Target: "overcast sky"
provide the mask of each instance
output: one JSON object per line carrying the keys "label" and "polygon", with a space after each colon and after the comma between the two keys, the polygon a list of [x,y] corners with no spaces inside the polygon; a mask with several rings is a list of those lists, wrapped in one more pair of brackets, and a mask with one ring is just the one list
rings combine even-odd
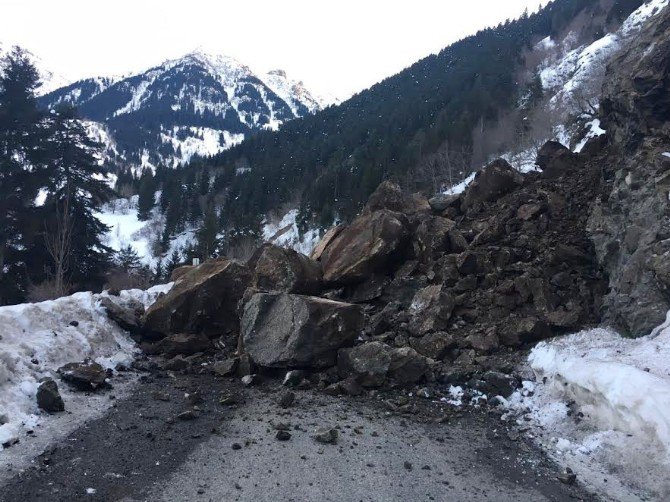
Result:
{"label": "overcast sky", "polygon": [[345,98],[406,67],[417,60],[485,27],[520,15],[526,7],[533,12],[548,0],[178,0],[2,0],[0,23],[0,42],[23,45],[43,59],[49,69],[73,80],[89,76],[123,74],[148,68],[166,59],[178,57],[199,47],[208,51],[229,55],[258,70],[283,69],[317,93]]}

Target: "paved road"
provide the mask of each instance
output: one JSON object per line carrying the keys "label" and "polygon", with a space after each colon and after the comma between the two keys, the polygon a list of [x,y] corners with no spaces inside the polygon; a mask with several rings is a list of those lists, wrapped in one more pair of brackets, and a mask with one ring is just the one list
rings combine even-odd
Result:
{"label": "paved road", "polygon": [[[37,459],[34,467],[9,480],[0,490],[0,501],[73,501],[77,500],[174,501],[385,501],[458,500],[523,501],[591,499],[578,486],[567,486],[556,480],[557,469],[530,445],[509,439],[500,422],[482,413],[452,416],[447,423],[436,423],[421,412],[407,416],[390,413],[373,398],[346,399],[326,396],[312,391],[297,391],[296,405],[286,410],[277,405],[278,383],[267,382],[255,388],[242,388],[235,382],[214,379],[208,376],[164,376],[145,379],[134,394],[120,401],[105,415],[74,432],[69,438]],[[191,407],[184,395],[198,388],[203,398],[198,418],[187,421],[174,417]],[[336,427],[339,433],[337,444],[320,444],[311,437],[318,427]],[[219,402],[222,393],[243,396],[244,403],[223,406]],[[276,440],[277,427],[289,426],[291,437],[287,442]]]}

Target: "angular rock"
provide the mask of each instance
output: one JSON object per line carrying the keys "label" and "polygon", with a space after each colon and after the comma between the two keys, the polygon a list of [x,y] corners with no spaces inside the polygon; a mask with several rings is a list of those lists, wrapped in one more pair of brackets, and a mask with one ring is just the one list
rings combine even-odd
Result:
{"label": "angular rock", "polygon": [[477,173],[473,181],[467,188],[464,194],[461,206],[466,210],[474,206],[474,205],[493,201],[508,193],[518,186],[523,182],[523,176],[513,168],[508,162],[503,159],[498,159],[489,164],[482,170]]}
{"label": "angular rock", "polygon": [[177,355],[172,358],[164,363],[162,367],[166,370],[171,371],[181,371],[186,369],[190,366],[190,362],[182,355]]}
{"label": "angular rock", "polygon": [[430,207],[427,199],[422,195],[417,193],[413,194],[407,194],[403,192],[399,185],[387,180],[382,182],[370,196],[366,205],[363,210],[363,213],[368,214],[376,211],[385,209],[391,211],[402,213],[406,215],[430,211]]}
{"label": "angular rock", "polygon": [[410,339],[410,345],[420,354],[426,357],[436,360],[440,360],[446,355],[448,351],[457,347],[457,337],[456,337],[445,332],[436,332],[434,333],[430,333],[420,338],[414,338]]}
{"label": "angular rock", "polygon": [[410,323],[410,331],[416,335],[423,335],[432,331],[441,331],[447,329],[454,307],[454,300],[452,296],[442,291],[442,286],[438,284],[425,287],[417,292],[413,299],[409,310],[411,318]]}
{"label": "angular rock", "polygon": [[560,143],[555,141],[549,141],[540,148],[537,156],[536,163],[541,170],[544,177],[549,178],[556,178],[568,172],[576,166],[577,155],[572,152],[566,147]]}
{"label": "angular rock", "polygon": [[348,284],[360,282],[378,272],[388,273],[402,255],[408,242],[410,234],[407,218],[402,214],[383,209],[369,214],[364,214],[355,219],[352,223],[340,232],[328,245],[323,252],[320,259],[323,268],[324,280],[329,283],[340,284]]}
{"label": "angular rock", "polygon": [[231,358],[223,361],[217,361],[213,366],[213,370],[216,375],[224,377],[229,377],[235,375],[239,366],[240,360],[239,358]]}
{"label": "angular rock", "polygon": [[193,334],[184,333],[180,334],[169,335],[158,342],[154,346],[156,353],[163,354],[165,357],[170,358],[179,355],[187,356],[206,351],[213,347],[212,343],[207,336],[200,334]]}
{"label": "angular rock", "polygon": [[178,280],[191,271],[196,267],[189,265],[184,265],[178,267],[174,269],[170,275],[170,282],[174,282]]}
{"label": "angular rock", "polygon": [[282,291],[300,294],[316,294],[320,292],[322,284],[322,273],[320,264],[306,256],[291,249],[282,248],[271,244],[265,244],[256,251],[246,265],[255,272],[254,286],[261,291]]}
{"label": "angular rock", "polygon": [[428,202],[432,210],[438,213],[441,213],[449,208],[459,208],[461,200],[461,194],[438,194],[428,200]]}
{"label": "angular rock", "polygon": [[184,274],[166,295],[160,298],[147,310],[144,327],[146,336],[161,337],[176,333],[200,333],[213,337],[237,333],[239,328],[239,320],[237,312],[237,304],[252,281],[252,273],[246,266],[227,259],[222,258],[208,261]]}
{"label": "angular rock", "polygon": [[69,363],[59,368],[57,371],[62,380],[70,384],[74,387],[80,390],[95,390],[102,387],[108,386],[107,379],[109,376],[108,372],[98,363],[90,361],[85,361],[80,363],[78,362]]}
{"label": "angular rock", "polygon": [[356,378],[356,381],[365,387],[378,387],[382,385],[389,379],[401,384],[408,384],[417,382],[424,376],[428,368],[428,360],[409,347],[399,348],[394,348],[380,342],[370,342],[348,349],[341,349],[338,353],[338,372],[341,378]]}
{"label": "angular rock", "polygon": [[258,293],[245,306],[241,326],[244,349],[257,365],[264,367],[285,368],[325,368],[335,364],[339,348],[352,344],[362,328],[364,317],[361,307],[354,305],[314,297],[294,295],[285,293]]}
{"label": "angular rock", "polygon": [[137,334],[141,332],[142,324],[142,316],[144,313],[144,306],[138,303],[131,308],[123,306],[103,295],[100,299],[100,304],[106,312],[108,317],[120,327],[132,334]]}
{"label": "angular rock", "polygon": [[527,343],[535,342],[550,337],[552,333],[547,323],[536,318],[529,317],[518,319],[508,319],[502,331],[501,337],[501,341],[504,345],[511,346],[515,346]]}
{"label": "angular rock", "polygon": [[324,235],[316,246],[310,255],[311,260],[319,261],[324,251],[332,241],[345,227],[344,223],[330,228]]}
{"label": "angular rock", "polygon": [[415,255],[423,261],[426,261],[441,253],[449,251],[451,247],[451,232],[455,229],[456,223],[449,219],[437,216],[428,216],[421,221],[414,234],[414,243],[413,241]]}
{"label": "angular rock", "polygon": [[36,396],[38,407],[48,412],[61,412],[65,409],[63,400],[59,392],[57,384],[53,379],[47,377],[42,380],[38,388]]}

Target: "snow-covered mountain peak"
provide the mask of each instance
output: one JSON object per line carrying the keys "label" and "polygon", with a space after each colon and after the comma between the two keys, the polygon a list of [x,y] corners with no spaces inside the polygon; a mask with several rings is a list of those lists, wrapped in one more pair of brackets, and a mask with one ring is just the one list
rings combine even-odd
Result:
{"label": "snow-covered mountain peak", "polygon": [[110,139],[108,146],[108,161],[136,168],[152,167],[162,164],[175,167],[188,162],[194,155],[211,156],[240,142],[247,135],[255,131],[266,129],[276,130],[285,122],[320,110],[323,106],[321,101],[310,93],[300,81],[290,79],[284,71],[277,70],[267,73],[257,72],[235,58],[198,48],[180,57],[167,60],[146,70],[117,79],[85,79],[51,93],[43,98],[43,102],[48,108],[64,102],[77,106],[83,117],[101,125],[96,129]]}

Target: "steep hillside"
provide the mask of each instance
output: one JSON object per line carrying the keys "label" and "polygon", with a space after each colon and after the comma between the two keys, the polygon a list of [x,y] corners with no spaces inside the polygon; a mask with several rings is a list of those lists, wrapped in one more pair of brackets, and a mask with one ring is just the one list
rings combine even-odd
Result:
{"label": "steep hillside", "polygon": [[[490,155],[507,151],[518,144],[527,132],[529,115],[551,90],[543,87],[542,73],[550,63],[536,48],[544,41],[546,56],[561,58],[574,49],[577,56],[605,34],[615,32],[628,15],[642,4],[642,0],[556,0],[538,13],[482,31],[418,62],[402,72],[360,93],[341,105],[288,125],[280,133],[263,132],[209,162],[209,167],[231,174],[243,164],[248,171],[225,186],[227,197],[226,215],[231,221],[249,214],[264,214],[291,200],[302,200],[301,219],[328,225],[337,217],[349,218],[357,212],[366,198],[383,179],[395,178],[419,189],[439,189],[442,183],[455,182],[486,162]],[[577,57],[573,65],[565,64],[568,80],[576,74],[580,63]],[[544,86],[562,86],[561,75],[550,81],[545,77]]]}
{"label": "steep hillside", "polygon": [[105,143],[107,159],[123,166],[140,167],[155,167],[161,164],[173,167],[187,163],[194,155],[205,156],[213,155],[242,141],[251,132],[266,129],[275,130],[285,122],[320,110],[323,104],[304,88],[301,82],[293,81],[280,69],[258,76],[251,69],[232,58],[195,51],[181,58],[167,61],[144,72],[125,77],[85,79],[47,94],[40,102],[47,107],[69,104],[76,106],[84,118],[90,121],[91,127]]}

